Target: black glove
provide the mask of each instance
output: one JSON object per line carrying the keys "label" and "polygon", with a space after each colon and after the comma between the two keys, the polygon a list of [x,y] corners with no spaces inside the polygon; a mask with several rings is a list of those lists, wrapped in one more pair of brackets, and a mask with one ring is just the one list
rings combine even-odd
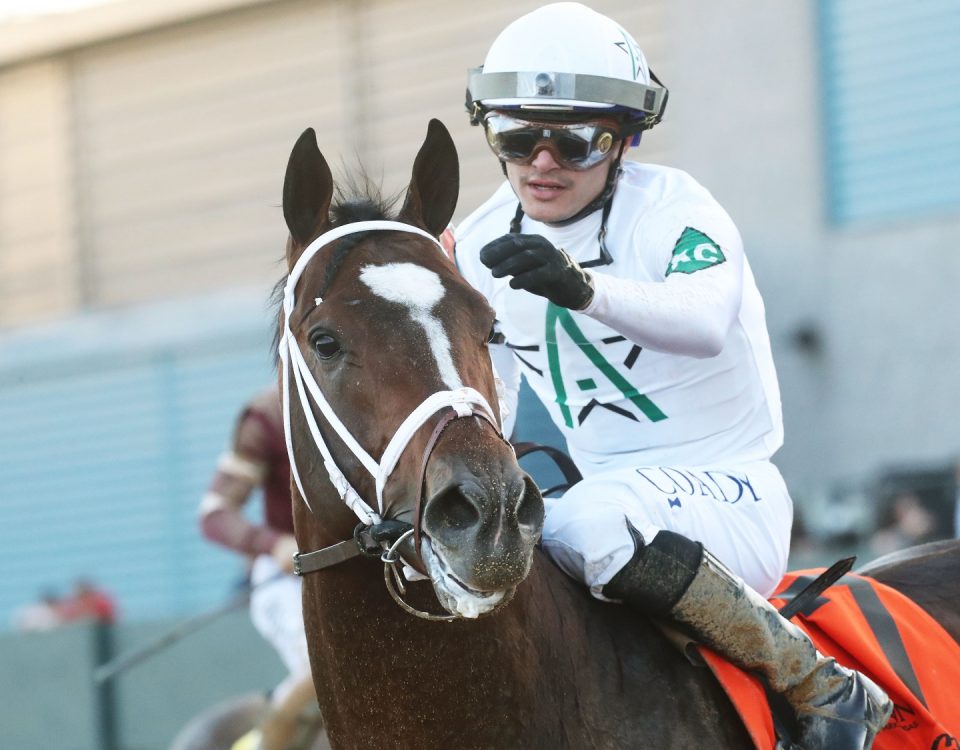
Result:
{"label": "black glove", "polygon": [[490,269],[495,279],[511,275],[510,286],[515,289],[522,289],[546,298],[558,306],[581,311],[591,302],[594,292],[592,281],[586,272],[562,249],[555,247],[542,236],[534,234],[506,234],[486,244],[480,251],[480,261]]}

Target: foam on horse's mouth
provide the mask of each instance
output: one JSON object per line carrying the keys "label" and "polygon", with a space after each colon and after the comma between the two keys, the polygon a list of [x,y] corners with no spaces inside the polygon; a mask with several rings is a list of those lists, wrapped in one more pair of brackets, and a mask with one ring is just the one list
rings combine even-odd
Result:
{"label": "foam on horse's mouth", "polygon": [[483,592],[472,589],[455,577],[444,558],[434,550],[430,538],[424,535],[422,539],[422,557],[441,603],[447,610],[462,617],[474,619],[493,610],[508,595],[508,591]]}

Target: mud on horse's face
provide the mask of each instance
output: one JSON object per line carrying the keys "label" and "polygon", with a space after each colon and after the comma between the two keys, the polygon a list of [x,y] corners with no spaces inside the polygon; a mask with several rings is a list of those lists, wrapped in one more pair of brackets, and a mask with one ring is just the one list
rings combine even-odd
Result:
{"label": "mud on horse's face", "polygon": [[[440,122],[431,120],[397,224],[376,225],[357,222],[384,217],[370,200],[342,202],[330,209],[334,190],[331,174],[310,129],[301,136],[291,154],[284,186],[283,210],[290,232],[288,262],[291,272],[284,329],[289,331],[289,349],[284,367],[288,385],[289,432],[299,490],[311,506],[308,523],[321,539],[348,539],[356,522],[333,485],[349,485],[346,501],[361,520],[394,519],[412,524],[418,531],[418,542],[403,545],[404,559],[430,577],[439,602],[452,613],[473,618],[505,604],[529,570],[543,520],[543,503],[535,484],[519,467],[512,449],[499,433],[496,394],[487,344],[494,314],[483,298],[462,279],[434,240],[446,227],[454,209],[458,188],[457,155],[451,138]],[[312,530],[297,527],[302,550]],[[312,435],[305,408],[312,412],[318,435]],[[335,465],[324,468],[324,450]]]}

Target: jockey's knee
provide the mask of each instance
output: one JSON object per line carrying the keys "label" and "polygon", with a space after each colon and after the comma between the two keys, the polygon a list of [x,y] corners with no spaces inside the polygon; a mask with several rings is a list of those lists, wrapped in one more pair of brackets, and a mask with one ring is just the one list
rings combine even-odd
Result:
{"label": "jockey's knee", "polygon": [[615,600],[624,601],[649,613],[662,616],[669,615],[699,572],[704,556],[703,545],[673,531],[662,530],[648,540],[627,521],[627,527],[634,541],[634,555],[603,587],[603,595]]}
{"label": "jockey's knee", "polygon": [[[603,600],[602,588],[633,556],[635,549],[634,541],[628,530],[623,509],[617,503],[608,503],[597,497],[579,502],[568,495],[551,504],[546,515],[542,537],[542,546],[549,556],[567,575],[586,584],[594,595]],[[644,527],[643,532],[652,536],[658,530],[653,527]]]}

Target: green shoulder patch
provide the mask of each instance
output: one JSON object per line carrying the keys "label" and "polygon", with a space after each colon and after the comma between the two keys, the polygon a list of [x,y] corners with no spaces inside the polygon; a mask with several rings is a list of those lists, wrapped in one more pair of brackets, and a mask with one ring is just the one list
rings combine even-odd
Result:
{"label": "green shoulder patch", "polygon": [[677,272],[690,274],[708,267],[723,263],[726,259],[720,247],[707,235],[690,227],[686,227],[674,247],[666,275]]}

